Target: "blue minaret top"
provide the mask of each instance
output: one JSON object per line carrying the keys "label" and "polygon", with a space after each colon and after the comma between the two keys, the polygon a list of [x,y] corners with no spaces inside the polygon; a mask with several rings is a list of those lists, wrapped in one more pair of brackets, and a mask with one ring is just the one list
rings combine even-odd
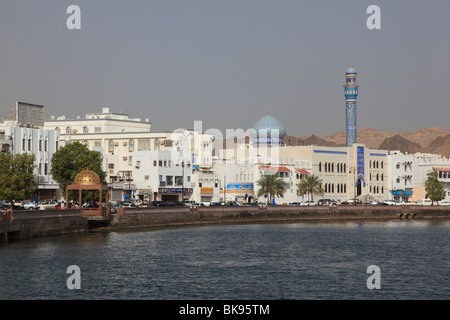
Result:
{"label": "blue minaret top", "polygon": [[358,94],[358,87],[359,87],[356,83],[356,77],[357,73],[355,67],[354,69],[351,62],[351,66],[346,70],[346,85],[344,86],[345,90],[345,94],[346,100],[353,99],[357,100],[356,99]]}

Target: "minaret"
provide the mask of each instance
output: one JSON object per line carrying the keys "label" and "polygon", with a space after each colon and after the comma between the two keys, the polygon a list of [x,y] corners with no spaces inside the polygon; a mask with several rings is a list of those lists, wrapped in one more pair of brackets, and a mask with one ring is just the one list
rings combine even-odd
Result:
{"label": "minaret", "polygon": [[350,67],[346,71],[346,85],[344,85],[345,92],[346,106],[346,146],[348,147],[353,145],[356,141],[356,134],[357,130],[356,119],[357,118],[356,111],[356,101],[358,93],[358,87],[359,87],[356,83],[356,77],[357,71],[352,67],[353,59],[350,63]]}

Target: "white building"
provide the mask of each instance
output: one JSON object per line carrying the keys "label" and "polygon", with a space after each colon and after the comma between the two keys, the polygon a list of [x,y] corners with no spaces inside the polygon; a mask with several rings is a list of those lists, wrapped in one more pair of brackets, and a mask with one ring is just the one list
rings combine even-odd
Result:
{"label": "white building", "polygon": [[438,173],[438,179],[444,183],[445,193],[445,200],[450,200],[450,159],[437,154],[415,153],[413,162],[414,182],[414,188],[413,192],[412,201],[419,201],[426,197],[425,184],[426,179],[427,181],[427,174],[434,170]]}
{"label": "white building", "polygon": [[59,142],[59,132],[52,130],[47,130],[39,128],[12,126],[9,122],[5,122],[0,125],[0,135],[2,138],[2,149],[7,148],[4,150],[16,154],[26,153],[35,155],[35,162],[36,168],[34,174],[39,187],[35,199],[28,200],[37,200],[56,199],[60,198],[59,186],[50,173],[51,167],[51,158],[58,148]]}
{"label": "white building", "polygon": [[417,170],[416,172],[413,165],[415,161],[414,155],[410,154],[404,154],[399,151],[390,151],[388,155],[389,178],[389,199],[397,202],[402,201],[406,202],[410,201],[413,197],[414,186],[415,180],[415,174],[417,174]]}
{"label": "white building", "polygon": [[[148,197],[155,200],[155,193],[160,189],[153,186],[151,190],[153,196],[149,196],[149,186],[142,181],[136,182],[143,177],[134,176],[139,173],[136,169],[136,161],[141,161],[140,170],[143,170],[145,165],[154,163],[142,160],[143,154],[139,155],[139,160],[133,159],[135,152],[154,151],[168,151],[175,154],[183,151],[185,162],[202,169],[211,168],[212,164],[212,148],[213,136],[195,131],[182,129],[169,132],[150,132],[151,125],[148,119],[144,121],[138,118],[130,118],[125,114],[112,113],[108,108],[103,108],[101,113],[87,114],[83,120],[80,116],[75,119],[66,119],[65,117],[53,118],[45,123],[46,128],[60,131],[60,136],[62,146],[75,140],[83,143],[91,149],[101,152],[103,156],[103,168],[107,174],[107,181],[112,189],[112,200],[124,200],[131,197],[137,197],[141,198]],[[167,156],[163,153],[156,158],[163,158]],[[152,159],[157,157],[152,153]],[[156,194],[157,199],[162,198]]]}

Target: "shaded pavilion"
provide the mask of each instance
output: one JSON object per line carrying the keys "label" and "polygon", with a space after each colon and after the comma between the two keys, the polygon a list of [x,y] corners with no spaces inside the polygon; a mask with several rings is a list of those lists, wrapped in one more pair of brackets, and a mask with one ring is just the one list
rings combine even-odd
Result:
{"label": "shaded pavilion", "polygon": [[[76,176],[72,185],[68,185],[66,189],[66,204],[70,203],[69,202],[69,191],[72,191],[72,195],[74,195],[74,191],[79,191],[79,201],[81,216],[105,216],[109,215],[108,205],[107,205],[109,201],[108,196],[108,191],[107,186],[103,185],[97,173],[93,171],[89,170],[82,171]],[[96,201],[95,196],[97,190],[99,194],[98,204],[99,203],[98,207],[86,208],[82,208],[82,191],[86,190],[92,191],[92,200],[94,204]],[[106,205],[104,209],[102,206],[102,191],[106,189],[106,200],[105,198]]]}

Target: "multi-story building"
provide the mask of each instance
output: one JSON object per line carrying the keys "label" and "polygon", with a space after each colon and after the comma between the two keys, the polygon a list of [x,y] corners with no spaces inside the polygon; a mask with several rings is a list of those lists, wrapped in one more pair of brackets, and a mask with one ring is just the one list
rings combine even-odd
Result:
{"label": "multi-story building", "polygon": [[26,153],[34,155],[36,168],[34,173],[38,186],[38,191],[34,199],[28,200],[39,200],[56,199],[60,197],[59,186],[50,173],[51,167],[51,158],[58,148],[59,140],[59,132],[52,130],[47,130],[40,128],[35,128],[11,125],[11,123],[5,122],[0,125],[0,135],[2,138],[2,149],[10,152],[14,154]]}
{"label": "multi-story building", "polygon": [[[169,151],[175,156],[180,150],[185,153],[184,160],[202,169],[212,167],[212,144],[214,136],[191,130],[176,130],[172,132],[150,132],[151,125],[147,118],[144,122],[138,118],[130,118],[125,114],[112,113],[108,108],[103,108],[102,113],[86,115],[85,119],[78,118],[69,120],[64,117],[54,118],[45,122],[45,128],[56,130],[60,132],[61,146],[76,140],[83,143],[90,148],[101,152],[103,156],[103,166],[107,176],[107,180],[112,190],[112,200],[123,200],[132,197],[144,197],[150,189],[144,184],[138,185],[137,180],[141,177],[135,177],[136,172],[136,162],[133,158],[135,152],[154,151]],[[139,154],[139,161],[144,165],[143,155]],[[155,198],[155,190],[153,186],[151,199]],[[158,157],[166,157],[162,155]]]}
{"label": "multi-story building", "polygon": [[414,184],[413,195],[411,199],[413,201],[419,201],[422,199],[426,198],[425,183],[427,179],[427,174],[433,170],[437,172],[438,176],[438,180],[444,183],[445,196],[445,200],[450,200],[450,159],[437,154],[415,153],[412,165],[413,171],[414,173],[413,178]]}
{"label": "multi-story building", "polygon": [[401,201],[406,202],[411,201],[413,195],[414,187],[414,179],[415,181],[413,166],[415,159],[414,155],[410,154],[404,154],[399,151],[390,151],[388,155],[389,178],[389,193],[390,191],[389,199],[397,202]]}

